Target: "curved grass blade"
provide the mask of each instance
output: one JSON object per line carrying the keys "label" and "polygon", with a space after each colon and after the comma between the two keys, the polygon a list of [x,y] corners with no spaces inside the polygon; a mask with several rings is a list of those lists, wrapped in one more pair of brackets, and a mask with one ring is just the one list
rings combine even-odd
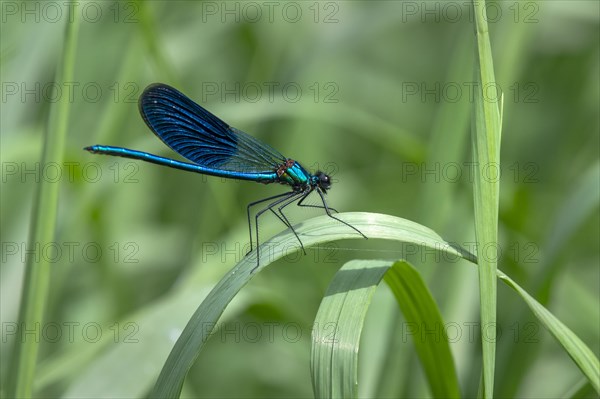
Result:
{"label": "curved grass blade", "polygon": [[460,391],[453,359],[450,349],[444,323],[438,307],[434,299],[421,276],[414,267],[405,261],[399,261],[394,263],[384,278],[392,290],[404,315],[406,322],[422,331],[435,331],[440,334],[433,339],[415,336],[413,340],[431,390],[432,396],[436,398],[460,398]]}
{"label": "curved grass blade", "polygon": [[375,290],[391,266],[390,261],[366,260],[355,260],[347,263],[340,269],[331,282],[322,301],[315,319],[312,338],[311,369],[314,395],[318,398],[356,398],[358,394],[358,351],[361,333],[368,308]]}
{"label": "curved grass blade", "polygon": [[[257,263],[253,256],[248,256],[223,277],[197,309],[178,339],[165,364],[150,396],[158,398],[178,398],[185,377],[212,331],[208,326],[214,326],[231,300],[254,275],[252,271]],[[412,243],[439,251],[445,255],[465,259],[473,263],[477,262],[476,257],[466,251],[454,247],[431,230],[414,222],[388,215],[365,213],[342,213],[337,216],[361,229],[370,238],[377,238]],[[547,310],[513,281],[501,272],[497,271],[498,277],[519,292],[531,309],[560,342],[590,381],[598,380],[598,361],[588,347]],[[352,233],[341,224],[334,224],[326,215],[305,221],[295,228],[306,246],[324,243],[349,238],[362,239],[362,237]],[[262,245],[271,255],[267,262],[260,265],[259,270],[289,253],[290,248],[297,247],[297,240],[289,228]]]}
{"label": "curved grass blade", "polygon": [[[185,377],[212,331],[208,326],[214,326],[229,303],[256,273],[251,273],[256,265],[255,256],[248,256],[235,266],[214,288],[198,308],[178,339],[165,364],[150,396],[157,398],[175,398],[179,396]],[[474,256],[455,248],[430,229],[413,222],[388,215],[365,213],[343,213],[336,215],[346,222],[351,223],[369,237],[407,242],[426,247],[442,252],[448,256],[475,261]],[[349,238],[362,238],[341,224],[331,223],[330,217],[322,216],[302,222],[296,229],[305,246]],[[270,255],[268,261],[266,256],[260,258],[268,263],[262,263],[256,271],[289,253],[289,249],[297,247],[297,240],[289,228],[262,245],[262,253]]]}
{"label": "curved grass blade", "polygon": [[499,271],[497,273],[499,278],[518,293],[530,308],[534,314],[548,330],[559,342],[591,383],[598,394],[600,394],[600,363],[598,359],[585,343],[566,326],[515,282],[503,272]]}
{"label": "curved grass blade", "polygon": [[418,272],[405,261],[392,262],[388,261],[358,260],[346,263],[335,276],[319,309],[315,322],[311,363],[315,396],[319,398],[358,397],[358,351],[363,324],[373,293],[383,277],[394,293],[409,326],[415,330],[438,328],[440,332],[440,339],[428,340],[415,337],[414,342],[434,398],[460,397],[460,393],[455,369],[447,338],[442,328],[444,324],[436,304]]}

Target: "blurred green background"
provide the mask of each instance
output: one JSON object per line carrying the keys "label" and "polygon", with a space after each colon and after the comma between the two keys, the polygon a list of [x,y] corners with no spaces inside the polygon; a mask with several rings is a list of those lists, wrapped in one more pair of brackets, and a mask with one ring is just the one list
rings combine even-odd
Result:
{"label": "blurred green background", "polygon": [[[1,55],[2,266],[1,270],[2,380],[5,385],[15,333],[25,256],[36,244],[28,243],[34,191],[40,180],[61,185],[55,242],[38,244],[39,254],[50,261],[53,273],[46,321],[32,332],[41,343],[35,390],[38,397],[142,397],[148,392],[182,327],[209,290],[248,250],[246,203],[281,192],[283,187],[215,179],[138,162],[89,154],[81,149],[94,143],[121,146],[173,157],[173,153],[148,130],[137,111],[137,99],[147,84],[160,81],[174,86],[230,124],[262,140],[314,170],[323,169],[335,178],[328,203],[339,210],[385,213],[410,219],[431,227],[447,239],[468,247],[474,240],[469,134],[473,84],[474,40],[472,10],[467,2],[336,1],[279,2],[111,1],[81,2],[74,82],[54,83],[70,9],[62,2],[3,2],[2,6]],[[500,210],[500,267],[553,312],[597,353],[600,349],[599,195],[600,5],[595,1],[490,2],[488,13],[496,76],[504,97]],[[311,397],[309,364],[310,334],[317,307],[333,274],[347,259],[409,258],[426,277],[447,323],[457,331],[452,348],[464,396],[476,396],[481,365],[477,269],[470,265],[412,251],[385,242],[353,240],[310,249],[305,257],[294,251],[255,278],[234,301],[185,382],[183,397]],[[575,365],[509,289],[499,286],[499,333],[495,391],[499,397],[556,397],[577,388],[583,377]],[[361,347],[360,388],[363,397],[430,396],[407,330],[389,292],[383,286],[376,294]],[[49,111],[58,98],[66,96],[71,104],[65,160],[62,164],[41,165],[40,157]],[[277,220],[266,217],[260,229],[263,240],[282,230]],[[294,224],[319,213],[295,210],[290,213]]]}

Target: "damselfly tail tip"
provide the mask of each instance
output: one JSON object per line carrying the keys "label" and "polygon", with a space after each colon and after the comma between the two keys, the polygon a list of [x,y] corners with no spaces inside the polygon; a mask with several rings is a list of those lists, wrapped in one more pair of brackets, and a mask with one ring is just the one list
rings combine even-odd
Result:
{"label": "damselfly tail tip", "polygon": [[85,150],[92,153],[96,153],[97,151],[95,144],[94,146],[89,146],[82,148]]}

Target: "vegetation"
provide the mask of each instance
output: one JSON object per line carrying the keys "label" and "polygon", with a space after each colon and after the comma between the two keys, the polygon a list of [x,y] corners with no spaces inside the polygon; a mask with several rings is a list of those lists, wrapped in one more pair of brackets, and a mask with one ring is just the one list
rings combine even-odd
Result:
{"label": "vegetation", "polygon": [[[59,2],[3,2],[1,46],[2,266],[0,270],[2,334],[1,397],[141,397],[167,394],[185,397],[306,397],[331,395],[369,397],[597,397],[599,388],[600,196],[600,87],[599,4],[595,2],[475,2],[488,11],[484,22],[468,3],[456,2],[82,2],[74,8]],[[272,258],[251,276],[246,208],[249,202],[281,192],[285,187],[217,179],[133,161],[91,155],[81,149],[92,144],[116,145],[176,158],[146,127],[137,110],[137,98],[152,81],[173,85],[232,125],[268,143],[314,171],[320,169],[334,176],[327,202],[370,237],[368,241],[313,209],[288,209],[308,252],[303,256],[292,233],[270,214],[263,217],[260,239]],[[187,374],[183,386],[173,382]]]}

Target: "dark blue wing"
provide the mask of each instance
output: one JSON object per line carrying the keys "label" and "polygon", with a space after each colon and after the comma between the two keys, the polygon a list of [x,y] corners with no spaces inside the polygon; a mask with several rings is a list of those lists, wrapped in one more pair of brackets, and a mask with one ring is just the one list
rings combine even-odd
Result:
{"label": "dark blue wing", "polygon": [[267,173],[276,171],[278,167],[286,162],[286,158],[276,150],[239,130],[233,128],[194,102],[177,90],[167,85],[161,84],[152,84],[146,88],[139,100],[139,107],[141,115],[148,126],[166,145],[187,159],[201,166],[212,169],[246,173]]}

